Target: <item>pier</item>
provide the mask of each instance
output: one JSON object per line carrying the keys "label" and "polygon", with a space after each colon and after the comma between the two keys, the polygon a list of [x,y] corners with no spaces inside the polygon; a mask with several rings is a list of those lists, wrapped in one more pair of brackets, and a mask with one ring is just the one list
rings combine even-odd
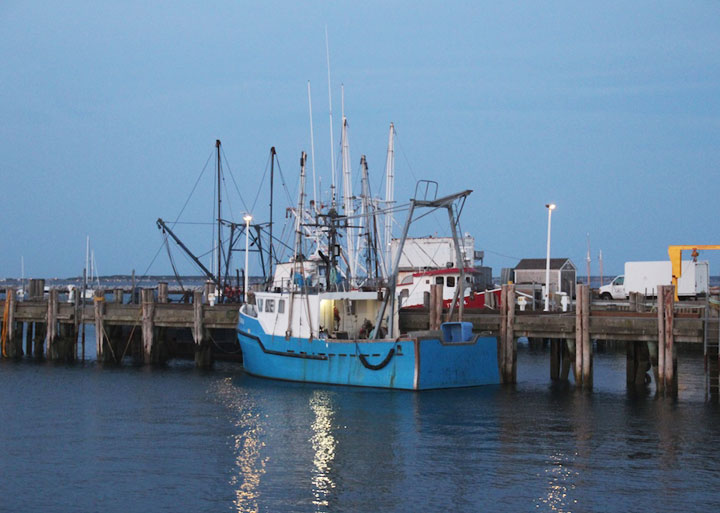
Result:
{"label": "pier", "polygon": [[[673,286],[659,287],[658,298],[649,300],[638,294],[632,294],[629,302],[592,302],[589,286],[578,285],[574,309],[566,312],[522,311],[515,304],[515,287],[503,284],[500,304],[497,309],[464,310],[462,320],[473,323],[473,331],[492,335],[498,338],[498,366],[503,383],[515,383],[517,379],[517,339],[524,336],[533,344],[550,344],[549,376],[551,380],[573,380],[579,388],[591,390],[593,385],[593,351],[595,345],[610,342],[624,344],[627,355],[627,387],[646,385],[646,373],[652,370],[657,393],[674,396],[677,392],[677,344],[686,344],[704,351],[709,396],[717,400],[720,379],[718,369],[718,301],[712,298],[701,302],[675,302]],[[28,299],[18,302],[14,289],[8,288],[2,302],[2,354],[4,358],[32,357],[66,361],[78,360],[82,344],[95,344],[98,362],[119,364],[128,355],[138,364],[160,364],[174,357],[193,358],[198,367],[210,367],[218,354],[233,357],[233,350],[223,351],[223,340],[232,347],[238,319],[238,303],[209,305],[202,291],[194,291],[189,302],[170,302],[167,283],[159,283],[156,287],[139,289],[136,294],[124,289],[96,290],[93,299],[82,301],[77,293],[73,302],[60,301],[58,288],[44,293],[44,280],[30,280]],[[436,295],[431,295],[428,307],[400,312],[401,332],[435,329],[448,317]],[[83,325],[94,325],[94,340],[83,340]]]}
{"label": "pier", "polygon": [[[504,383],[515,383],[517,379],[517,343],[519,337],[526,337],[531,344],[550,344],[549,378],[553,380],[567,380],[572,376],[577,386],[590,390],[593,384],[592,350],[596,344],[611,343],[625,345],[627,357],[626,379],[628,387],[646,386],[646,373],[652,370],[657,393],[673,396],[677,394],[677,345],[681,344],[704,352],[708,396],[718,401],[718,346],[719,338],[717,297],[698,302],[674,301],[674,287],[660,285],[657,299],[649,299],[639,294],[631,294],[629,301],[621,302],[592,301],[589,286],[578,284],[575,309],[567,312],[520,311],[510,298],[516,297],[514,284],[502,285],[500,305],[496,309],[464,310],[463,321],[472,322],[474,331],[495,335],[498,339],[498,362],[501,378]],[[401,330],[405,332],[438,327],[441,314],[446,321],[447,310],[442,310],[431,293],[426,307],[402,312],[400,316]]]}

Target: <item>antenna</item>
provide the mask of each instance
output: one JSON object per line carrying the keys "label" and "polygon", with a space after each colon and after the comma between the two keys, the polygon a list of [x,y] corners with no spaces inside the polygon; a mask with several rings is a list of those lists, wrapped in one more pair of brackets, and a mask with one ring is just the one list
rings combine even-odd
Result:
{"label": "antenna", "polygon": [[329,47],[327,26],[325,26],[326,54],[328,77],[329,116],[330,126],[330,140],[331,162],[331,204],[333,208],[336,206],[336,179],[334,153],[333,125],[332,106],[331,84],[330,75],[330,64]]}
{"label": "antenna", "polygon": [[309,109],[310,127],[311,158],[312,166],[313,192],[313,201],[316,209],[318,208],[317,199],[316,175],[315,168],[314,140],[313,120],[312,113],[311,88],[310,80],[307,84]]}
{"label": "antenna", "polygon": [[[354,213],[352,187],[352,170],[350,162],[350,157],[348,137],[348,125],[347,120],[343,115],[343,123],[341,137],[342,173],[343,177],[343,203],[345,216],[349,219],[353,217]],[[347,237],[347,252],[351,283],[356,279],[357,267],[357,254],[355,242],[355,229],[349,226],[354,221],[348,221],[348,225],[346,229]]]}

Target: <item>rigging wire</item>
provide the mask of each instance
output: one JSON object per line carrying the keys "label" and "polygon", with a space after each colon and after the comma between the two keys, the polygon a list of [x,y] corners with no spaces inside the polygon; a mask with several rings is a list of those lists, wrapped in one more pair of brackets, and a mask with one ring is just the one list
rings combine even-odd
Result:
{"label": "rigging wire", "polygon": [[[211,151],[209,156],[204,165],[200,174],[196,180],[194,185],[183,206],[177,216],[175,221],[172,224],[172,228],[177,224],[179,219],[182,215],[197,187],[201,179],[204,174],[211,159],[214,153]],[[145,270],[138,280],[138,283],[147,277],[150,269],[159,255],[163,248],[163,243],[161,243],[158,249]]]}
{"label": "rigging wire", "polygon": [[231,169],[227,160],[223,147],[221,145],[221,153],[229,172],[231,177],[237,193],[246,211],[248,212],[247,205],[241,193]]}

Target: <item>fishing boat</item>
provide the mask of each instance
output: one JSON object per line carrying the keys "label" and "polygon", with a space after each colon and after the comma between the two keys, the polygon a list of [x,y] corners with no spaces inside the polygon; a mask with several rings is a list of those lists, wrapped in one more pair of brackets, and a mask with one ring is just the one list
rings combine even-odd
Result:
{"label": "fishing boat", "polygon": [[[405,309],[417,309],[426,306],[426,299],[430,292],[431,285],[440,285],[442,289],[443,308],[448,308],[453,300],[457,284],[461,280],[460,271],[456,266],[447,268],[429,269],[408,274],[399,279],[398,287],[400,299],[400,307]],[[463,303],[465,309],[482,309],[499,305],[500,288],[487,289],[478,285],[484,276],[483,272],[473,267],[465,267],[464,272]]]}
{"label": "fishing boat", "polygon": [[[438,198],[436,182],[420,181],[408,208],[408,215],[390,273],[384,281],[362,280],[352,274],[352,263],[357,255],[343,255],[338,241],[340,229],[353,225],[352,216],[341,216],[332,208],[315,222],[315,226],[324,225],[327,238],[325,252],[317,251],[318,258],[305,258],[302,253],[302,222],[304,207],[305,153],[301,158],[300,200],[297,210],[296,240],[293,261],[277,268],[273,285],[269,290],[258,292],[240,307],[238,334],[245,371],[256,376],[293,381],[413,390],[464,387],[499,383],[496,338],[472,333],[472,323],[462,322],[463,302],[458,301],[465,275],[457,232],[458,219],[470,190]],[[399,260],[414,214],[422,209],[447,209],[455,245],[455,263],[460,270],[455,295],[449,314],[451,319],[457,303],[458,322],[444,322],[440,331],[426,331],[401,334],[398,325],[397,277]],[[367,270],[379,267],[368,260]],[[344,270],[339,262],[346,262]]]}

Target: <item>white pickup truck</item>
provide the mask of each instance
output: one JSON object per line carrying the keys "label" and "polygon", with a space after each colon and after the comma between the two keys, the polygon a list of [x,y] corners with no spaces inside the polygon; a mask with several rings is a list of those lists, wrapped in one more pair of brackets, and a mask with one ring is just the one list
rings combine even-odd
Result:
{"label": "white pickup truck", "polygon": [[[670,261],[648,261],[644,262],[625,262],[625,275],[618,276],[609,284],[599,288],[600,297],[605,300],[618,299],[626,299],[630,292],[639,292],[648,297],[656,297],[658,285],[670,285],[672,281],[672,267]],[[691,260],[683,260],[682,265],[682,274],[678,281],[678,296],[689,298],[696,297],[707,294],[709,286],[709,265],[707,261],[695,262]]]}

